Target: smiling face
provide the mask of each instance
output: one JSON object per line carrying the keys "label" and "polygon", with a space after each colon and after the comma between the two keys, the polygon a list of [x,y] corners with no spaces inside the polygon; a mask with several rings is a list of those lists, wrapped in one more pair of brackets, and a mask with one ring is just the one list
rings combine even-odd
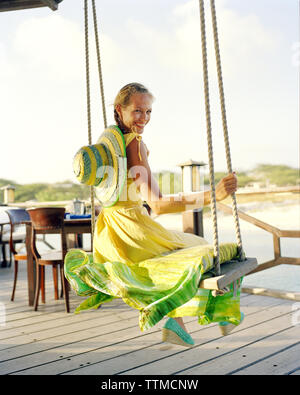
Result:
{"label": "smiling face", "polygon": [[133,131],[142,134],[145,126],[150,120],[151,116],[153,99],[152,96],[146,93],[136,93],[131,96],[129,104],[125,107],[118,104],[115,108],[123,125],[129,131]]}

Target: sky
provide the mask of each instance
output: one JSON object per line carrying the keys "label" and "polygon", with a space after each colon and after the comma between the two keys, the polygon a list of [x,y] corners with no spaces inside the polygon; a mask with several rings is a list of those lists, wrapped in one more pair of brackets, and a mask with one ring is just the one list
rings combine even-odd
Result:
{"label": "sky", "polygon": [[[83,0],[64,0],[55,12],[45,8],[0,13],[0,130],[1,136],[0,177],[20,183],[76,181],[72,168],[73,157],[79,148],[88,143],[86,96]],[[150,151],[149,161],[152,171],[166,170],[180,171],[178,164],[190,159],[208,163],[200,30],[199,0],[96,0],[100,40],[106,109],[109,124],[113,124],[113,101],[120,88],[130,82],[140,82],[146,85],[155,97],[151,122],[145,129],[143,139]],[[299,76],[300,53],[299,34],[299,4],[297,0],[215,0],[216,5],[233,171],[246,171],[262,163],[283,164],[299,168]],[[225,155],[211,23],[209,1],[205,0],[210,88],[211,114],[215,171],[227,171]],[[93,33],[92,12],[90,6],[90,52],[92,109],[92,138],[95,143],[104,128]]]}

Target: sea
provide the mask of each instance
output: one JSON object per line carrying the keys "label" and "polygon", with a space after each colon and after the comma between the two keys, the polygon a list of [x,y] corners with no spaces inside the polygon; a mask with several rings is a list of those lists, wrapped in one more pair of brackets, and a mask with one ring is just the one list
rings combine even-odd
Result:
{"label": "sea", "polygon": [[[280,229],[289,230],[300,230],[300,201],[290,200],[279,202],[257,202],[244,204],[240,204],[238,208],[248,214]],[[293,292],[300,292],[300,266],[288,265],[285,264],[246,276],[243,281],[243,286],[249,286],[276,289]],[[274,259],[273,242],[273,238],[272,234],[241,219],[239,219],[240,225],[243,248],[248,257],[256,257],[259,264]],[[218,211],[217,221],[219,242],[236,242],[235,228],[232,215],[222,213]],[[281,256],[300,258],[300,238],[281,238]],[[153,218],[163,226],[169,229],[182,230],[182,214],[166,214]],[[210,244],[213,244],[213,229],[211,216],[208,212],[203,215],[204,237]],[[59,248],[59,240],[57,235],[47,235],[46,240],[55,248]],[[83,235],[83,246],[87,248],[90,246],[90,235]],[[6,218],[5,210],[5,206],[0,206],[0,220]],[[49,249],[41,243],[41,249]]]}
{"label": "sea", "polygon": [[[249,215],[276,227],[283,230],[300,230],[300,201],[288,201],[277,202],[253,203],[241,204],[237,207]],[[243,282],[243,286],[250,286],[274,289],[293,292],[300,292],[300,266],[289,265],[283,264],[251,275],[245,276]],[[272,234],[249,223],[241,219],[239,219],[243,249],[247,257],[256,257],[259,264],[274,259],[273,238]],[[234,222],[232,215],[222,213],[218,211],[217,219],[219,243],[226,242],[236,242],[236,236]],[[281,238],[281,256],[300,258],[300,238]],[[182,230],[182,218],[180,214],[165,214],[154,219],[169,229]],[[213,244],[213,228],[211,215],[206,213],[203,217],[204,237],[209,243]]]}

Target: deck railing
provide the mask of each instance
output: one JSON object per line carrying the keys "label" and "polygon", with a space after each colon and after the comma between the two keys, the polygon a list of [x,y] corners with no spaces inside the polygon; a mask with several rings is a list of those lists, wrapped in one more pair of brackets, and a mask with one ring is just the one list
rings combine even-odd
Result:
{"label": "deck railing", "polygon": [[[255,273],[283,264],[294,265],[300,265],[300,258],[292,257],[282,256],[281,251],[281,238],[300,238],[300,230],[283,230],[271,225],[248,214],[238,209],[239,218],[272,234],[273,236],[273,245],[274,259],[259,264],[257,268],[248,275]],[[195,211],[183,212],[183,231],[203,235],[202,211]],[[247,287],[243,288],[243,292],[256,293],[280,297],[296,300],[300,300],[300,293],[296,292],[293,292],[254,287]],[[68,207],[73,202],[71,201],[36,202],[14,203],[8,205],[11,206],[26,207],[51,206],[61,206]],[[269,193],[287,193],[285,192],[299,193],[300,189],[298,185],[294,187],[282,188],[277,188],[273,190],[253,191],[247,191],[246,194]],[[226,213],[232,214],[232,208],[229,206],[219,202],[217,204],[218,209]],[[174,190],[174,178],[171,176],[171,189]],[[90,206],[90,202],[85,201],[86,206]],[[241,192],[236,194],[245,195],[245,193]]]}
{"label": "deck railing", "polygon": [[[281,254],[281,247],[280,238],[284,237],[289,238],[300,238],[300,230],[282,230],[245,213],[240,210],[238,210],[239,219],[240,218],[270,233],[273,235],[274,259],[261,264],[253,271],[250,274],[283,264],[300,265],[300,258],[290,257],[283,257]],[[216,204],[219,209],[226,213],[232,213],[232,208],[220,202]]]}
{"label": "deck railing", "polygon": [[[273,245],[274,259],[265,262],[258,265],[259,266],[247,275],[256,273],[282,264],[295,265],[300,265],[300,258],[283,256],[281,254],[281,238],[300,238],[300,230],[282,230],[247,214],[240,210],[238,210],[239,218],[260,228],[272,234],[273,236]],[[246,287],[242,290],[246,292],[286,298],[296,300],[300,300],[300,293],[296,292],[283,291],[279,290],[273,290],[265,288],[251,287]],[[224,204],[219,202],[217,205],[218,209],[226,213],[232,214],[232,208]]]}

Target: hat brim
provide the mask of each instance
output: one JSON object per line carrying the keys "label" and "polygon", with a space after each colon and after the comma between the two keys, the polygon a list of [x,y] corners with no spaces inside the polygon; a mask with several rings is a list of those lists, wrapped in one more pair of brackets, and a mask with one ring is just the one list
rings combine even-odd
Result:
{"label": "hat brim", "polygon": [[95,188],[95,195],[103,207],[111,207],[118,201],[123,190],[127,176],[127,161],[125,140],[122,132],[118,126],[114,125],[108,127],[102,134],[96,144],[101,144],[107,153],[108,161],[107,166],[98,169],[102,174],[98,174],[102,180]]}

